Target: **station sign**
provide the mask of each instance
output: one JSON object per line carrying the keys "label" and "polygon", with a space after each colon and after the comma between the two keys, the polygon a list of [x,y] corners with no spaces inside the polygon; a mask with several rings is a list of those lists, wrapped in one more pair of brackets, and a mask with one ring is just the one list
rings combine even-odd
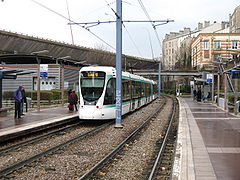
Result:
{"label": "station sign", "polygon": [[231,71],[232,79],[240,79],[240,70],[233,70]]}
{"label": "station sign", "polygon": [[43,78],[47,78],[48,76],[48,64],[40,64],[40,77]]}
{"label": "station sign", "polygon": [[213,81],[213,74],[207,74],[206,78],[207,76],[207,83],[212,83]]}

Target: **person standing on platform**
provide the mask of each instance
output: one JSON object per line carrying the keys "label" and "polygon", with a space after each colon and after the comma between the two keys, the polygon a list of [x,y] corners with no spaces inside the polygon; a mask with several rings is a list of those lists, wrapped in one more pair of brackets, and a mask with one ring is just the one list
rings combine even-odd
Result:
{"label": "person standing on platform", "polygon": [[177,98],[180,94],[180,91],[177,87],[176,92],[176,93]]}
{"label": "person standing on platform", "polygon": [[73,111],[73,107],[70,103],[71,99],[70,98],[72,91],[72,89],[69,89],[68,92],[68,102],[69,104],[68,105],[69,111]]}
{"label": "person standing on platform", "polygon": [[24,112],[24,103],[26,103],[26,113],[27,111],[27,103],[25,91],[25,89],[22,85],[22,91],[21,89],[22,95],[21,108],[21,115],[24,115],[23,110]]}
{"label": "person standing on platform", "polygon": [[21,118],[21,109],[22,95],[22,86],[18,86],[20,87],[15,91],[13,95],[15,102],[15,114],[14,118]]}
{"label": "person standing on platform", "polygon": [[202,96],[201,88],[198,88],[197,95],[197,101],[200,102],[201,102]]}
{"label": "person standing on platform", "polygon": [[197,99],[196,98],[197,92],[195,88],[193,90],[193,100]]}
{"label": "person standing on platform", "polygon": [[[75,94],[75,90],[72,90],[72,92],[70,96],[70,105],[75,106],[75,109],[77,111],[78,111],[77,106],[78,101],[78,97],[76,93]],[[72,112],[74,109],[74,108],[72,108]]]}

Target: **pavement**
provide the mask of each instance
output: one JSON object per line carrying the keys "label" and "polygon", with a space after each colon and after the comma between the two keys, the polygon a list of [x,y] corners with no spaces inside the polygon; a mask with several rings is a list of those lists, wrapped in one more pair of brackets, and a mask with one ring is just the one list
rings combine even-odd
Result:
{"label": "pavement", "polygon": [[49,127],[55,125],[55,124],[59,124],[68,119],[70,119],[78,117],[78,113],[74,111],[75,112],[71,112],[65,107],[53,107],[49,108],[42,109],[38,112],[37,110],[27,111],[29,112],[23,112],[26,114],[19,119],[15,119],[13,113],[9,113],[8,116],[4,117],[0,117],[0,142],[4,141],[9,138],[9,139],[14,137],[27,131],[29,132],[32,131],[36,131],[47,126]]}
{"label": "pavement", "polygon": [[218,179],[223,180],[240,180],[240,174],[239,168],[240,160],[240,117],[228,113],[212,104],[193,101],[192,98],[183,98],[179,97],[180,109],[180,115],[178,137],[176,151],[176,153],[173,170],[173,179],[192,180],[214,180]]}

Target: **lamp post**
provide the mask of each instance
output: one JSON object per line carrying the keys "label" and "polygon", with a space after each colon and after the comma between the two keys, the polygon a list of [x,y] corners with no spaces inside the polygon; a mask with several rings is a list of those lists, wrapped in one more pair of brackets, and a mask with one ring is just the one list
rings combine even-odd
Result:
{"label": "lamp post", "polygon": [[36,56],[37,64],[38,62],[37,73],[37,110],[39,113],[40,109],[40,67],[41,59],[38,58],[38,55],[43,54],[45,54],[49,52],[48,50],[41,50],[43,51],[32,52],[31,54]]}

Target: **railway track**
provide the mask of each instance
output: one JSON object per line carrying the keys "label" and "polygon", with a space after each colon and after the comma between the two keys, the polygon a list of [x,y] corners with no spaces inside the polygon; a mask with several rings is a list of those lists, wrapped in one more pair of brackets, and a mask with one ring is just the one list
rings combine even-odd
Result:
{"label": "railway track", "polygon": [[125,118],[123,123],[124,127],[122,130],[117,129],[113,128],[115,125],[106,125],[104,128],[104,125],[94,132],[89,131],[85,133],[79,134],[73,137],[67,141],[60,144],[64,144],[63,146],[59,144],[50,147],[52,148],[46,147],[46,151],[42,151],[30,158],[26,158],[21,162],[17,162],[17,165],[13,164],[5,168],[0,167],[0,176],[3,178],[26,179],[38,178],[41,177],[41,179],[55,179],[59,178],[72,179],[77,179],[84,174],[96,164],[100,161],[125,139],[129,134],[134,134],[136,127],[143,123],[141,122],[147,119],[146,117],[150,116],[155,109],[165,102],[165,98],[162,98],[151,103],[147,106],[142,108],[138,111]]}
{"label": "railway track", "polygon": [[[121,167],[125,166],[121,163],[118,165],[118,162],[127,161],[130,159],[128,155],[129,148],[134,149],[134,141],[138,141],[139,137],[142,134],[146,133],[147,129],[152,127],[149,124],[156,120],[158,116],[157,114],[161,113],[164,109],[163,108],[165,103],[155,112],[137,129],[128,137],[117,147],[90,170],[79,178],[82,180],[89,179],[112,179],[116,173],[123,175],[129,170]],[[167,171],[161,171],[160,164],[162,168],[163,166],[168,167],[162,162],[166,163],[166,155],[168,159],[168,166],[172,167],[171,166],[172,161],[173,157],[169,158],[167,151],[172,153],[174,156],[174,145],[171,141],[172,144],[168,141],[171,136],[172,138],[172,130],[175,114],[175,103],[173,103],[173,108],[171,108],[168,119],[169,123],[165,124],[167,128],[160,132],[160,139],[157,143],[156,142],[157,146],[151,156],[151,160],[145,168],[146,169],[142,175],[136,175],[132,174],[131,177],[127,177],[121,176],[120,180],[121,179],[147,179],[152,180],[161,177],[160,179],[166,176]],[[171,168],[168,172],[167,177],[171,176]],[[136,157],[136,150],[131,154]],[[157,173],[160,171],[162,173]],[[107,174],[110,173],[110,175]]]}
{"label": "railway track", "polygon": [[[5,163],[6,168],[4,168],[0,169],[0,177],[5,177],[9,174],[16,170],[37,160],[49,154],[57,151],[64,148],[74,142],[91,134],[95,133],[100,130],[104,128],[113,122],[109,122],[81,134],[73,137],[68,140],[40,152],[31,156],[27,157],[24,159],[7,166]],[[11,146],[4,149],[1,149],[0,154],[1,156],[8,152],[12,151],[18,148],[22,148],[23,146],[27,146],[25,147],[28,148],[27,145],[28,145],[38,142],[42,140],[53,136],[61,132],[72,129],[76,127],[76,125],[79,126],[79,124],[75,124],[64,128],[62,128],[53,132],[34,138],[28,141],[22,142]]]}

